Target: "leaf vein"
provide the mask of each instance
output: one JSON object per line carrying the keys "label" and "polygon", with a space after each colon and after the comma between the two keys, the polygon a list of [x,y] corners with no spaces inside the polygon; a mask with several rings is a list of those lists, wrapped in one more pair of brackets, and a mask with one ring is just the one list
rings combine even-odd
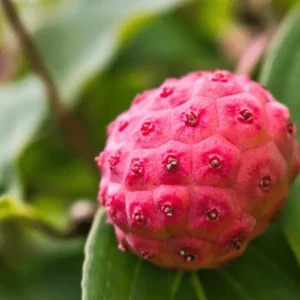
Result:
{"label": "leaf vein", "polygon": [[252,300],[256,300],[251,296],[250,296],[243,286],[232,276],[231,277],[230,273],[223,269],[221,269],[215,270],[222,275],[227,283],[243,298],[240,299]]}
{"label": "leaf vein", "polygon": [[110,279],[111,267],[112,263],[111,265],[111,260],[109,260],[107,266],[107,279],[104,291],[104,297],[103,295],[104,300],[106,300],[107,292],[108,288],[110,284]]}
{"label": "leaf vein", "polygon": [[136,280],[142,263],[142,261],[140,258],[135,268],[135,270],[133,276],[132,284],[131,286],[128,300],[132,300],[133,298],[134,289]]}
{"label": "leaf vein", "polygon": [[197,297],[200,300],[207,300],[207,298],[203,289],[202,285],[196,272],[193,272],[191,275],[191,277],[192,283],[195,289]]}
{"label": "leaf vein", "polygon": [[178,272],[175,278],[173,286],[171,291],[170,300],[174,300],[177,293],[180,285],[182,281],[183,276],[183,272]]}
{"label": "leaf vein", "polygon": [[254,252],[255,255],[260,257],[260,258],[268,264],[275,270],[279,273],[284,277],[288,280],[287,281],[291,282],[292,285],[295,285],[295,282],[281,269],[279,265],[278,265],[268,258],[266,254],[256,247],[252,245],[249,249],[250,251]]}

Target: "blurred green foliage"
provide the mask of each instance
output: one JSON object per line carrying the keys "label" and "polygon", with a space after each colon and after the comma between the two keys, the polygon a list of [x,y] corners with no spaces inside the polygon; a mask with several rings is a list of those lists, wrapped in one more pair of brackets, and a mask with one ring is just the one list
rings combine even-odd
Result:
{"label": "blurred green foliage", "polygon": [[[299,1],[291,0],[256,1],[218,0],[214,1],[148,0],[15,0],[18,10],[58,88],[62,101],[80,122],[91,145],[91,151],[95,156],[104,147],[106,126],[121,112],[127,109],[134,96],[144,90],[156,86],[167,77],[178,76],[197,69],[227,68],[233,70],[241,55],[256,35],[272,26],[277,26],[281,20]],[[81,299],[80,283],[83,258],[83,247],[87,233],[85,219],[75,219],[73,213],[74,205],[84,199],[92,204],[96,202],[99,177],[97,168],[68,143],[55,116],[49,108],[44,84],[35,76],[9,24],[1,7],[0,14],[0,229],[0,300],[70,300]],[[254,246],[265,250],[269,259],[255,256],[256,250],[250,250],[232,269],[215,273],[199,272],[200,284],[196,276],[169,274],[166,280],[180,280],[181,284],[176,295],[166,287],[160,299],[205,299],[200,287],[214,299],[272,299],[299,299],[299,289],[295,282],[299,281],[299,271],[295,264],[295,259],[282,234],[275,235],[271,231],[264,240],[258,240]],[[299,206],[289,205],[283,219],[284,231],[299,261],[299,223],[294,223]],[[255,285],[272,283],[263,279],[281,280],[287,288],[269,295],[256,292]],[[132,299],[144,300],[140,293],[144,293],[145,284],[139,280]],[[158,274],[155,268],[144,263],[142,273],[152,281],[150,274]],[[103,237],[112,251],[117,251],[111,234]],[[252,285],[246,281],[249,276],[254,276],[257,269],[262,274]],[[120,264],[137,263],[136,259],[117,257]],[[298,84],[289,79],[291,85],[281,98],[291,98],[289,92]],[[269,81],[275,92],[285,92],[280,84],[272,83],[272,77]],[[96,275],[106,274],[99,271],[101,266],[94,265]],[[271,252],[277,238],[281,246]],[[163,272],[157,278],[166,284],[163,278],[168,274]],[[250,274],[243,277],[240,268],[244,268]],[[297,111],[298,103],[287,100]],[[98,234],[111,231],[103,227]],[[299,58],[298,53],[284,55]],[[277,72],[287,72],[278,66]],[[246,295],[238,291],[247,289]],[[296,235],[291,228],[298,228]],[[293,195],[298,195],[296,186]],[[289,202],[295,203],[296,196]],[[100,299],[90,296],[89,300]],[[222,287],[222,292],[215,285]],[[277,226],[275,232],[281,231]]]}

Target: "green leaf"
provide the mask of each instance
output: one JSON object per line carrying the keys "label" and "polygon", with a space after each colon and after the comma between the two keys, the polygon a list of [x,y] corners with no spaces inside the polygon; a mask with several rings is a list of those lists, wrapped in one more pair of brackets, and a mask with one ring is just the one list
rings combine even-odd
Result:
{"label": "green leaf", "polygon": [[45,96],[44,91],[39,81],[34,76],[8,86],[0,87],[0,137],[1,141],[0,154],[0,166],[5,162],[18,155],[35,131],[45,113]]}
{"label": "green leaf", "polygon": [[0,221],[1,221],[7,217],[7,216],[12,215],[15,213],[15,206],[13,202],[9,197],[1,197],[0,200]]}
{"label": "green leaf", "polygon": [[[56,83],[59,87],[64,99],[69,103],[72,96],[76,95],[81,87],[94,75],[105,68],[115,54],[117,48],[120,44],[120,39],[127,26],[133,18],[142,18],[146,20],[158,12],[167,10],[180,4],[187,2],[187,0],[106,0],[101,1],[97,0],[82,0],[73,5],[53,19],[37,32],[35,39],[41,53]],[[135,25],[140,25],[145,22],[140,22]]]}
{"label": "green leaf", "polygon": [[299,299],[300,295],[300,289],[299,285],[300,279],[300,271],[293,255],[287,244],[283,235],[280,230],[279,226],[272,226],[265,234],[253,242],[251,244],[243,255],[235,261],[228,267],[223,267],[216,270],[197,272],[209,299],[215,299],[230,300],[234,299],[249,300],[276,300],[287,299],[294,300]]}
{"label": "green leaf", "polygon": [[300,266],[300,223],[299,219],[300,213],[300,200],[299,196],[300,188],[300,177],[298,177],[291,190],[288,202],[281,218],[281,222],[283,227],[283,230],[298,260]]}
{"label": "green leaf", "polygon": [[105,299],[124,300],[155,299],[174,300],[187,299],[192,300],[237,299],[246,300],[250,299],[261,300],[295,300],[300,298],[300,271],[290,250],[278,226],[272,226],[267,233],[249,246],[246,252],[229,267],[212,270],[207,270],[191,273],[184,273],[165,270],[154,266],[128,253],[123,253],[118,250],[112,227],[107,225],[104,212],[101,208],[97,215],[86,245],[82,284],[83,300],[100,300]]}
{"label": "green leaf", "polygon": [[19,256],[23,256],[21,260],[17,259],[17,263],[8,262],[1,255],[0,260],[1,273],[0,274],[0,299],[7,300],[71,300],[80,300],[80,277],[83,258],[82,252],[83,248],[83,244],[82,240],[72,240],[63,241],[50,240],[46,243],[44,241],[38,245],[31,245],[30,251],[25,249],[29,247],[28,243]]}
{"label": "green leaf", "polygon": [[165,16],[156,18],[148,24],[135,36],[130,44],[122,51],[121,56],[115,64],[122,67],[129,65],[142,64],[151,66],[153,63],[157,69],[159,66],[171,64],[173,68],[175,65],[184,66],[188,64],[196,69],[199,65],[194,65],[200,62],[203,64],[217,64],[216,59],[209,47],[202,42],[204,41],[199,42],[196,37],[189,33],[182,20],[173,16]]}
{"label": "green leaf", "polygon": [[[261,82],[268,87],[277,99],[285,104],[289,107],[293,119],[298,129],[300,128],[300,86],[299,82],[300,74],[300,23],[300,6],[298,6],[286,19],[276,35],[270,49],[263,67],[261,78]],[[293,249],[300,264],[300,221],[299,217],[300,213],[300,203],[299,199],[300,187],[299,178],[297,182],[292,188],[289,201],[286,208],[283,213],[282,222],[283,229],[291,246]],[[298,142],[300,137],[300,129],[298,131]]]}
{"label": "green leaf", "polygon": [[12,189],[18,181],[11,161],[17,157],[24,147],[33,136],[46,113],[45,92],[39,80],[34,77],[28,77],[23,80],[7,86],[0,86],[0,138],[1,142],[0,149],[0,194]]}
{"label": "green leaf", "polygon": [[38,224],[41,226],[49,226],[51,229],[52,224],[57,225],[53,222],[51,222],[51,219],[49,220],[48,216],[44,216],[41,212],[33,207],[26,204],[20,201],[18,201],[9,195],[4,196],[0,197],[0,221],[11,219],[17,219],[19,222],[22,221],[28,222],[34,225]]}
{"label": "green leaf", "polygon": [[[94,199],[97,192],[98,173],[96,168],[83,158],[76,153],[72,153],[69,147],[60,147],[61,143],[57,143],[58,132],[54,131],[47,135],[44,135],[29,145],[23,153],[19,163],[21,175],[26,181],[26,187],[34,191],[36,195],[43,197],[52,197],[60,200],[64,199],[61,204],[66,207],[71,202],[68,200],[73,200],[84,197]],[[90,131],[88,127],[86,131],[90,136]]]}
{"label": "green leaf", "polygon": [[[293,10],[291,14],[285,20],[275,36],[272,43],[263,66],[261,74],[260,81],[269,88],[273,95],[281,102],[287,105],[298,128],[300,128],[300,119],[298,118],[300,111],[300,88],[299,84],[300,68],[299,59],[300,61],[300,46],[299,42],[300,38],[300,5],[297,9]],[[298,132],[298,139],[300,138],[299,131]]]}
{"label": "green leaf", "polygon": [[2,167],[0,164],[0,196],[3,195],[9,195],[15,199],[15,201],[21,201],[23,192],[22,187],[20,181],[19,175],[17,172],[15,167],[12,162],[7,161],[3,161]]}
{"label": "green leaf", "polygon": [[201,1],[197,20],[202,31],[204,31],[207,36],[214,39],[220,38],[220,36],[224,35],[224,28],[228,27],[234,24],[235,12],[234,6],[238,6],[238,1],[234,0],[230,0],[214,1],[205,0]]}
{"label": "green leaf", "polygon": [[126,253],[123,253],[118,250],[116,241],[111,227],[106,225],[106,218],[103,210],[101,209],[96,216],[94,224],[87,242],[85,252],[86,258],[83,269],[83,279],[82,283],[83,295],[83,300],[119,299],[126,300],[128,299],[133,300],[147,299],[165,300],[174,298],[177,291],[181,275],[171,271],[161,270],[154,266],[144,261]]}

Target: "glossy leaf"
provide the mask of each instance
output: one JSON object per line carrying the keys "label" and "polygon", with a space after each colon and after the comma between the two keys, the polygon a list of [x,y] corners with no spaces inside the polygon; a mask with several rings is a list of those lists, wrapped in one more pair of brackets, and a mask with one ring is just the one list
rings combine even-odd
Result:
{"label": "glossy leaf", "polygon": [[300,189],[300,177],[298,177],[291,190],[288,202],[282,216],[281,220],[284,232],[298,260],[300,266],[300,222],[299,218],[300,214],[300,195],[299,197]]}
{"label": "glossy leaf", "polygon": [[[134,18],[144,19],[147,20],[157,12],[166,10],[180,4],[188,2],[187,0],[107,0],[103,1],[95,0],[81,0],[64,11],[54,18],[39,31],[36,34],[35,39],[46,64],[65,99],[70,100],[89,79],[98,72],[106,68],[121,42],[120,38],[122,33],[126,31],[126,24]],[[145,22],[137,22],[137,26]]]}
{"label": "glossy leaf", "polygon": [[15,214],[16,208],[15,210],[15,205],[11,199],[7,196],[5,197],[1,197],[0,200],[0,219],[1,221],[11,215]]}
{"label": "glossy leaf", "polygon": [[[275,36],[268,55],[264,64],[261,76],[261,82],[268,87],[277,99],[287,105],[290,109],[293,121],[296,123],[298,130],[298,141],[300,141],[300,120],[299,116],[300,112],[300,86],[299,82],[300,74],[300,23],[300,7],[298,6],[287,18]],[[297,256],[299,263],[300,263],[300,202],[300,184],[298,179],[297,183],[292,188],[289,201],[283,215],[282,222],[283,229],[293,250]]]}
{"label": "glossy leaf", "polygon": [[[273,42],[267,55],[261,74],[260,82],[269,88],[272,93],[277,99],[278,101],[282,102],[288,106],[291,112],[293,119],[298,127],[300,129],[300,120],[298,116],[300,112],[300,96],[299,92],[300,88],[299,84],[300,64],[298,63],[300,59],[300,46],[299,42],[300,38],[300,6],[292,12],[283,23],[274,37]],[[298,130],[298,138],[300,137]]]}
{"label": "glossy leaf", "polygon": [[225,300],[237,299],[246,300],[277,300],[286,299],[295,300],[300,297],[300,289],[299,284],[300,276],[300,272],[295,259],[280,230],[279,226],[271,226],[267,232],[251,244],[243,255],[227,267],[223,267],[216,270],[198,272],[204,288],[208,296],[208,300],[220,299]]}
{"label": "glossy leaf", "polygon": [[114,237],[112,228],[106,225],[106,217],[102,208],[96,216],[94,224],[87,242],[85,252],[86,258],[83,269],[83,279],[82,283],[83,295],[83,300],[120,299],[124,300],[131,299],[129,300],[141,299],[145,300],[156,299],[172,299],[173,295],[176,291],[178,283],[178,274],[175,272],[160,270],[144,261],[133,256],[119,251]]}
{"label": "glossy leaf", "polygon": [[0,165],[6,161],[19,154],[25,144],[32,136],[41,120],[42,117],[45,111],[45,98],[44,91],[39,81],[36,78],[32,77],[11,85],[0,87],[0,136],[1,140],[0,155]]}
{"label": "glossy leaf", "polygon": [[131,43],[125,47],[115,64],[120,68],[137,65],[137,64],[149,67],[153,64],[157,68],[170,65],[174,66],[181,66],[181,73],[182,71],[182,67],[189,65],[192,70],[200,67],[199,64],[202,64],[201,68],[209,67],[210,68],[216,67],[219,62],[206,44],[201,39],[201,42],[194,36],[186,31],[185,24],[178,18],[164,15],[164,16],[156,18],[150,22],[133,38]]}
{"label": "glossy leaf", "polygon": [[0,277],[0,299],[7,300],[71,300],[80,300],[80,273],[83,257],[82,253],[83,245],[82,240],[76,240],[72,239],[67,241],[48,240],[45,243],[45,236],[42,241],[37,245],[30,245],[31,252],[24,248],[20,255],[23,259],[15,258],[16,262],[6,261],[1,256],[0,261],[1,270]]}
{"label": "glossy leaf", "polygon": [[33,136],[45,115],[46,111],[45,96],[44,90],[39,80],[34,77],[29,77],[25,79],[7,86],[0,86],[0,138],[1,142],[0,147],[0,194],[12,189],[18,179],[12,166],[12,160],[17,157],[24,147]]}
{"label": "glossy leaf", "polygon": [[[214,270],[207,270],[190,273],[183,273],[165,270],[154,266],[128,253],[123,253],[118,250],[112,227],[106,224],[106,217],[102,208],[98,213],[86,245],[82,284],[83,294],[83,300],[100,300],[104,299],[125,300],[152,299],[177,300],[181,299],[198,300],[231,299],[282,300],[292,300],[300,298],[300,288],[298,284],[300,277],[300,271],[290,250],[278,226],[274,226],[263,236],[250,245],[246,253],[235,261],[231,266]],[[272,283],[276,282],[276,287]]]}

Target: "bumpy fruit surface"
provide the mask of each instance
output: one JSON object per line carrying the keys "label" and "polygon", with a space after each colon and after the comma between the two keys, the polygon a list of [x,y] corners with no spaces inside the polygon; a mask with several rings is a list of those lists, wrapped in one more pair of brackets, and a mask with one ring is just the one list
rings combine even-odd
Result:
{"label": "bumpy fruit surface", "polygon": [[250,240],[264,231],[285,204],[290,185],[298,174],[298,146],[295,139],[296,129],[290,118],[289,110],[283,105],[276,101],[266,89],[245,76],[238,76],[226,71],[211,72],[195,72],[178,79],[168,79],[158,88],[142,93],[135,98],[129,110],[121,114],[108,128],[108,140],[104,150],[96,160],[103,174],[100,184],[99,200],[106,209],[109,223],[113,223],[121,250],[127,250],[155,264],[169,268],[188,270],[200,268],[214,268],[230,261],[241,254]]}

